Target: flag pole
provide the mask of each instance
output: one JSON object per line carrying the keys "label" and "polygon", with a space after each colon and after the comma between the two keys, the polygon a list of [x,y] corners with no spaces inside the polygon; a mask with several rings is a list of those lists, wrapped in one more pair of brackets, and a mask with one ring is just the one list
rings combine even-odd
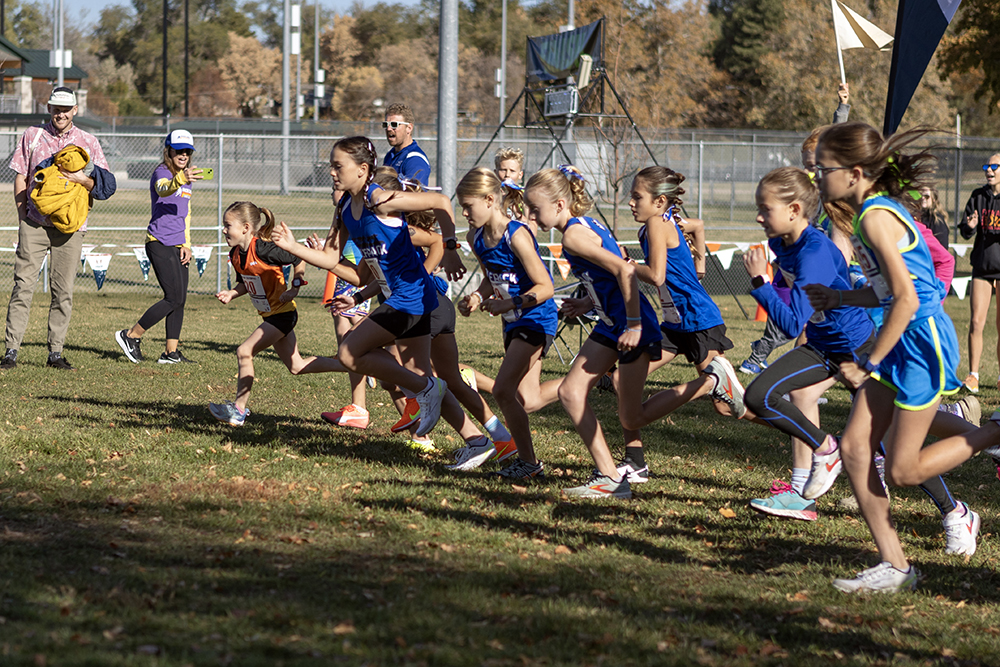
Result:
{"label": "flag pole", "polygon": [[836,16],[837,9],[836,4],[837,0],[831,0],[831,6],[836,47],[841,78],[841,83],[846,83],[846,79],[842,52],[840,45],[839,30],[838,32]]}

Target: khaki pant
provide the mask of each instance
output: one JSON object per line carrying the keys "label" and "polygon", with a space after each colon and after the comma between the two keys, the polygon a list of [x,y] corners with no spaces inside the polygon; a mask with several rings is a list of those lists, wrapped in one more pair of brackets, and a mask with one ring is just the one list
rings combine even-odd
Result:
{"label": "khaki pant", "polygon": [[81,256],[84,233],[64,234],[53,228],[44,227],[33,221],[21,221],[19,225],[18,245],[14,273],[14,284],[8,308],[6,323],[6,348],[16,350],[20,348],[28,322],[33,295],[46,252],[50,250],[49,268],[51,299],[48,322],[48,352],[62,352],[71,319],[73,286]]}

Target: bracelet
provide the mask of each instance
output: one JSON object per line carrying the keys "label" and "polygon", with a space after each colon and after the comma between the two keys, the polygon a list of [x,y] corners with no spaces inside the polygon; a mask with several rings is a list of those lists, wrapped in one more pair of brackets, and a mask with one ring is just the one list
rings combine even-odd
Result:
{"label": "bracelet", "polygon": [[639,327],[629,327],[625,330],[628,332],[635,332],[642,333],[642,328],[641,326]]}
{"label": "bracelet", "polygon": [[839,308],[843,306],[843,291],[841,290],[837,290],[838,296],[838,304],[837,308]]}
{"label": "bracelet", "polygon": [[470,293],[470,297],[473,296],[478,296],[481,304],[483,301],[483,297],[481,293],[477,291],[473,291],[475,292]]}
{"label": "bracelet", "polygon": [[639,317],[626,317],[627,322],[641,322],[641,316]]}

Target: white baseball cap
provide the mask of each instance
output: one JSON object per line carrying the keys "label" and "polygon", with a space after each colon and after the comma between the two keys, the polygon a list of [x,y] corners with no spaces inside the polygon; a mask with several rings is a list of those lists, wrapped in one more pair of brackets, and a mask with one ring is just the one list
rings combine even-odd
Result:
{"label": "white baseball cap", "polygon": [[66,107],[72,107],[77,106],[77,101],[75,93],[71,89],[64,87],[56,87],[51,93],[47,104],[51,106]]}
{"label": "white baseball cap", "polygon": [[165,142],[165,146],[176,150],[187,149],[194,150],[193,138],[190,132],[186,130],[172,130],[167,136]]}

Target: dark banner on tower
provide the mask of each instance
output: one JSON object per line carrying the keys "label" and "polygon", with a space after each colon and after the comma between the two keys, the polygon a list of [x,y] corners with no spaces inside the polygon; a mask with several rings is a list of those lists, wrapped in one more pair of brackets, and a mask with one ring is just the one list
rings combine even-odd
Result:
{"label": "dark banner on tower", "polygon": [[595,68],[603,62],[602,52],[603,42],[603,18],[588,25],[566,32],[538,37],[528,37],[527,45],[526,85],[547,84],[575,76],[580,66],[580,56],[586,54],[592,57]]}

